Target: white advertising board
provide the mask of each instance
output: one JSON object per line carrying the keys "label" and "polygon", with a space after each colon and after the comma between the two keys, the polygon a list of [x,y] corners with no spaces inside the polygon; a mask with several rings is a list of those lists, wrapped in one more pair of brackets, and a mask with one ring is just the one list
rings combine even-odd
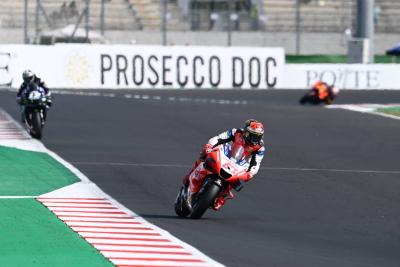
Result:
{"label": "white advertising board", "polygon": [[282,88],[291,89],[301,89],[310,88],[318,79],[326,82],[329,84],[334,84],[341,89],[400,89],[400,64],[286,64],[284,70],[284,81],[282,84]]}
{"label": "white advertising board", "polygon": [[262,89],[282,87],[283,79],[283,72],[285,61],[283,48],[205,47],[173,46],[172,47],[156,46],[116,45],[83,45],[65,44],[50,46],[16,45],[0,45],[0,86],[7,86],[18,87],[22,81],[21,74],[25,69],[30,69],[40,77],[44,79],[50,88],[70,88],[89,89],[94,88],[123,89],[127,88],[142,89],[152,88],[159,89],[199,88],[232,89]]}

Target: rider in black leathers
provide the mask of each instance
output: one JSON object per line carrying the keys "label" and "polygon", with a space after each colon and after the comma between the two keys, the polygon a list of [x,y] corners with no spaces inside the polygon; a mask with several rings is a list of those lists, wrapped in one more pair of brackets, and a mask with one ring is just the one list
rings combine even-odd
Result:
{"label": "rider in black leathers", "polygon": [[23,81],[18,91],[16,99],[18,104],[21,106],[22,116],[22,121],[24,121],[24,111],[23,113],[24,107],[24,99],[26,99],[31,91],[36,90],[38,86],[39,87],[43,89],[46,97],[47,97],[46,109],[43,110],[43,117],[44,121],[46,121],[47,113],[47,109],[49,109],[52,104],[51,98],[51,94],[50,90],[47,86],[43,80],[36,76],[33,72],[29,70],[25,70],[22,75]]}

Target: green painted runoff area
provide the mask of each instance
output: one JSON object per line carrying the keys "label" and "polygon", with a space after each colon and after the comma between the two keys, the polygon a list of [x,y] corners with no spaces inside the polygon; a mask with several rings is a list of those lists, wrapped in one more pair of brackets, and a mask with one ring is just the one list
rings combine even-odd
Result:
{"label": "green painted runoff area", "polygon": [[377,109],[378,112],[382,112],[383,113],[393,115],[395,116],[399,116],[400,118],[400,106],[398,107],[393,107],[385,108],[381,108]]}
{"label": "green painted runoff area", "polygon": [[34,196],[44,194],[79,181],[79,179],[70,171],[46,153],[34,152],[0,146],[0,196]]}
{"label": "green painted runoff area", "polygon": [[0,266],[15,267],[29,266],[32,267],[69,267],[73,266],[92,267],[114,266],[88,243],[69,228],[42,204],[31,198],[21,198],[17,199],[0,199]]}

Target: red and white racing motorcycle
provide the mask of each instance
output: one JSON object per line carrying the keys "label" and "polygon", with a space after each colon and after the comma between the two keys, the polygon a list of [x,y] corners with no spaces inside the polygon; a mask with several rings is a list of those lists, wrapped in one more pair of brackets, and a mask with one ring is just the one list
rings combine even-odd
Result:
{"label": "red and white racing motorcycle", "polygon": [[188,187],[182,186],[174,204],[175,211],[177,215],[183,217],[190,216],[190,218],[196,219],[201,218],[208,208],[212,208],[216,199],[227,191],[232,188],[238,191],[243,187],[238,178],[245,174],[249,166],[243,158],[244,148],[240,146],[231,149],[229,144],[221,144],[208,153],[206,158],[194,171],[202,167],[201,164],[204,164],[204,168],[210,173],[205,178],[201,187],[197,193],[193,192],[192,182],[191,179]]}

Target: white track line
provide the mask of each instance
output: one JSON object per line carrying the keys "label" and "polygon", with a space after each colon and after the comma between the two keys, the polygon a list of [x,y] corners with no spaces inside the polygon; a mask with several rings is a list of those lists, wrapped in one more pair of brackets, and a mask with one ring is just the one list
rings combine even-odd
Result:
{"label": "white track line", "polygon": [[90,213],[90,214],[83,212],[64,212],[60,211],[62,212],[53,212],[58,216],[86,216],[95,217],[99,217],[106,218],[104,217],[111,218],[130,218],[132,217],[128,215],[123,213],[121,214],[110,214],[94,213]]}
{"label": "white track line", "polygon": [[376,109],[378,108],[382,108],[394,106],[400,106],[400,104],[389,104],[385,105],[375,104],[347,104],[343,105],[334,105],[326,106],[326,108],[333,109],[342,109],[359,112],[369,114],[376,115],[384,117],[393,119],[400,120],[400,117],[395,115],[387,114],[381,112],[377,112]]}
{"label": "white track line", "polygon": [[85,231],[80,231],[78,232],[82,237],[87,238],[105,238],[109,239],[126,240],[137,240],[137,239],[145,241],[162,241],[166,240],[165,238],[159,235],[155,235],[152,233],[146,233],[142,234],[136,233],[126,233],[104,232],[95,232],[89,231],[83,230]]}
{"label": "white track line", "polygon": [[[138,259],[136,260],[117,259],[113,259],[112,262],[118,266],[116,267],[137,267],[148,266],[155,267],[160,266],[165,267],[169,266],[174,267],[178,267],[180,266],[185,267],[203,267],[208,266],[206,263],[202,262],[180,262],[160,261],[155,262],[152,260],[146,260],[146,261]],[[150,261],[150,263],[147,262]]]}
{"label": "white track line", "polygon": [[62,220],[71,227],[82,229],[82,231],[87,231],[91,229],[94,229],[107,231],[113,229],[127,230],[148,231],[154,231],[158,230],[150,225],[144,224],[140,222],[135,221],[127,222],[103,221],[98,220],[100,221],[95,220],[89,221],[71,220],[65,219],[67,220]]}
{"label": "white track line", "polygon": [[[103,251],[102,254],[110,258],[135,258],[133,257],[142,258],[152,258],[167,259],[171,258],[171,254],[164,254],[157,252],[148,253],[130,252],[119,252],[107,251]],[[177,254],[173,254],[173,257],[179,259],[196,259],[193,255]]]}
{"label": "white track line", "polygon": [[96,233],[94,232],[101,233],[109,232],[116,233],[128,233],[143,234],[156,235],[160,235],[155,230],[144,228],[141,229],[141,228],[136,229],[132,228],[123,229],[117,228],[100,228],[82,227],[71,227],[74,231],[79,232],[87,232]]}
{"label": "white track line", "polygon": [[125,214],[124,212],[114,207],[90,208],[91,207],[86,208],[66,207],[50,207],[48,206],[49,209],[53,211],[60,211],[69,212],[67,211],[74,212],[82,212],[95,213],[114,214]]}
{"label": "white track line", "polygon": [[[219,99],[199,98],[172,96],[168,97],[164,97],[156,95],[157,96],[152,96],[144,94],[143,95],[139,94],[133,94],[126,93],[128,94],[121,94],[120,96],[126,99],[140,100],[145,101],[158,101],[165,100],[171,102],[175,102],[177,101],[187,103],[192,103],[190,102],[198,103],[202,103],[226,105],[246,105],[250,102],[246,100],[241,100],[235,99],[237,100]],[[79,91],[65,91],[53,90],[53,94],[70,95],[88,96],[103,97],[116,97],[120,95],[112,93],[85,92]]]}
{"label": "white track line", "polygon": [[72,164],[79,165],[95,165],[114,166],[125,166],[144,167],[162,167],[181,168],[187,168],[191,167],[189,165],[175,164],[163,164],[143,163],[133,163],[115,162],[71,162]]}
{"label": "white track line", "polygon": [[79,208],[89,208],[87,207],[94,208],[110,208],[113,206],[109,203],[102,202],[94,203],[70,203],[72,202],[64,203],[56,203],[46,202],[45,206],[46,205],[48,207],[60,207]]}
{"label": "white track line", "polygon": [[[309,172],[307,171],[334,172],[359,173],[367,173],[374,174],[372,173],[381,174],[400,174],[400,170],[368,170],[346,169],[337,169],[315,168],[309,168],[287,167],[262,167],[259,169],[266,170],[272,170],[295,171],[304,171]],[[190,165],[168,164],[158,164],[136,163],[131,163],[109,162],[74,162],[74,164],[79,165],[93,165],[116,166],[121,166],[144,167],[157,167],[178,168],[190,168]]]}
{"label": "white track line", "polygon": [[138,247],[153,246],[169,246],[170,244],[169,240],[162,240],[140,239],[141,238],[133,239],[134,238],[128,239],[108,238],[107,238],[86,237],[85,240],[92,244],[93,243],[113,244],[116,245],[137,245]]}
{"label": "white track line", "polygon": [[95,247],[99,250],[107,252],[135,252],[139,253],[150,252],[148,253],[154,252],[166,254],[176,254],[189,255],[193,255],[189,252],[188,252],[183,248],[169,248],[149,247],[143,247],[139,248],[136,246],[124,246],[124,247],[116,245],[95,245]]}
{"label": "white track line", "polygon": [[[95,220],[98,222],[134,222],[137,220],[130,218],[111,218],[99,217],[95,217]],[[88,217],[90,216],[85,217],[67,216],[59,216],[60,219],[64,221],[68,220],[69,221],[83,221],[81,222],[88,221],[92,221],[93,219],[93,217]]]}
{"label": "white track line", "polygon": [[322,169],[316,168],[295,168],[275,167],[263,167],[260,169],[271,170],[279,170],[298,171],[311,171],[330,172],[336,172],[355,173],[360,173],[379,174],[400,174],[400,171],[392,170],[394,171],[376,170],[366,170],[346,169],[326,169],[320,168]]}

